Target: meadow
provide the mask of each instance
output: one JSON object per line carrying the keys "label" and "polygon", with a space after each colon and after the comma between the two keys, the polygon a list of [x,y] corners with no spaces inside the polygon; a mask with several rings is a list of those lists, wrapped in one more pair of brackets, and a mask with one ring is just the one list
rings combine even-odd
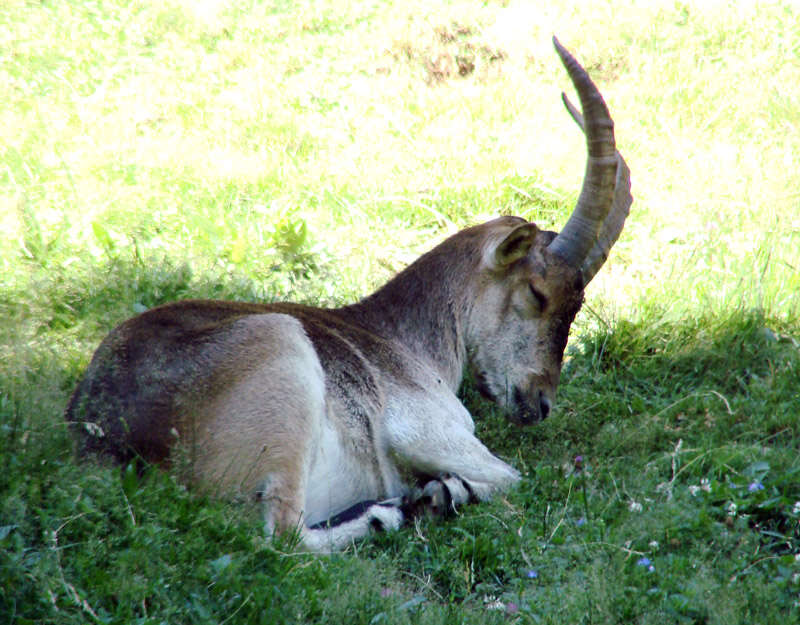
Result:
{"label": "meadow", "polygon": [[[792,2],[556,1],[227,0],[7,0],[0,5],[0,476],[0,623],[555,623],[800,623],[800,46],[800,6]],[[617,142],[632,171],[634,201],[627,224],[573,326],[554,415],[536,427],[518,430],[467,384],[461,392],[485,443],[524,474],[519,486],[491,503],[464,507],[447,521],[422,520],[396,533],[377,534],[340,554],[320,557],[299,553],[289,539],[265,540],[257,508],[202,497],[159,470],[137,471],[78,461],[61,413],[101,337],[118,322],[163,302],[195,297],[340,305],[357,300],[453,231],[500,214],[518,214],[557,231],[568,217],[579,190],[585,159],[584,139],[561,105],[560,92],[571,87],[549,40],[554,33],[586,66],[605,97],[616,123]]]}

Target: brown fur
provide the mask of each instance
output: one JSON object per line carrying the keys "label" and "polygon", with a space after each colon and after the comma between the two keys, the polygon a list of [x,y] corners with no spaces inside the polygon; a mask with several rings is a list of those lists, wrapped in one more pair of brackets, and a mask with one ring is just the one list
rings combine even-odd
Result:
{"label": "brown fur", "polygon": [[[155,308],[121,324],[102,342],[67,407],[67,420],[99,425],[104,435],[94,435],[95,429],[82,429],[81,453],[105,452],[123,463],[136,455],[150,462],[168,466],[177,448],[188,469],[187,479],[207,490],[228,494],[262,495],[274,505],[273,523],[279,527],[296,526],[302,517],[312,445],[318,444],[320,417],[329,420],[355,466],[360,467],[364,493],[383,499],[399,493],[382,465],[383,423],[392,386],[422,393],[430,381],[454,392],[468,363],[474,370],[486,394],[509,406],[515,422],[528,423],[541,419],[539,397],[553,401],[568,326],[582,301],[576,271],[549,257],[545,246],[552,237],[517,218],[502,218],[458,233],[429,252],[371,296],[354,305],[336,309],[323,309],[288,303],[258,304],[211,301],[186,301]],[[493,256],[501,243],[525,226],[507,250],[509,265]],[[512,392],[502,395],[487,377],[489,371],[504,378]],[[397,471],[404,476],[427,472],[398,461]],[[528,287],[533,284],[547,303],[542,309]],[[310,384],[313,379],[324,380],[324,391]],[[424,380],[424,370],[434,372],[434,380]]]}

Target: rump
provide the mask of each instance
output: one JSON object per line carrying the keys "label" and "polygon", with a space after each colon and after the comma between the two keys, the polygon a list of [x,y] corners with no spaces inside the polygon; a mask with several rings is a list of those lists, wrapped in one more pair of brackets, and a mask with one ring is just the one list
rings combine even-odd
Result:
{"label": "rump", "polygon": [[233,304],[223,308],[224,303],[182,302],[151,310],[118,326],[101,343],[70,400],[65,415],[67,420],[74,423],[79,436],[81,453],[102,452],[123,463],[135,456],[160,464],[168,463],[171,448],[178,438],[186,442],[198,428],[197,418],[209,414],[208,406],[246,380],[255,388],[257,375],[272,364],[274,384],[265,386],[281,392],[280,361],[284,361],[286,376],[303,369],[323,385],[323,374],[313,348],[298,321],[288,315],[269,312],[268,307],[243,309]]}

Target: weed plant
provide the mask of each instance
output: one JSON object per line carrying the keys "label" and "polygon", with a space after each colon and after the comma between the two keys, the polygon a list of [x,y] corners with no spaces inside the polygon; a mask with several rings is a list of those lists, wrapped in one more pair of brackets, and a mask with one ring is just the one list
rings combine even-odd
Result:
{"label": "weed plant", "polygon": [[[0,623],[800,623],[800,198],[796,182],[800,151],[800,13],[792,3],[564,2],[372,2],[78,1],[34,3],[12,0],[0,6],[0,437]],[[445,235],[495,214],[520,214],[546,227],[561,227],[575,199],[584,161],[582,138],[558,103],[567,80],[548,42],[554,32],[576,53],[601,87],[616,121],[618,143],[632,169],[635,200],[626,230],[592,285],[573,329],[554,416],[532,429],[515,429],[466,382],[461,394],[485,442],[524,473],[520,485],[490,503],[464,507],[449,521],[421,520],[399,532],[376,535],[341,554],[321,558],[298,553],[290,537],[266,541],[257,509],[188,492],[170,474],[77,462],[61,413],[100,338],[119,321],[163,302],[192,297],[342,304],[364,295]]]}

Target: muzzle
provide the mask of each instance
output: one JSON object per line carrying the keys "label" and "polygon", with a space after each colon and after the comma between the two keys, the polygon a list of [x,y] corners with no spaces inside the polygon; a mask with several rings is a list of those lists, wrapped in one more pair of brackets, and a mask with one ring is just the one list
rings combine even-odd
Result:
{"label": "muzzle", "polygon": [[549,415],[551,407],[551,400],[540,390],[536,391],[532,398],[515,388],[513,396],[513,402],[510,413],[510,420],[515,423],[522,426],[531,425],[541,421]]}

